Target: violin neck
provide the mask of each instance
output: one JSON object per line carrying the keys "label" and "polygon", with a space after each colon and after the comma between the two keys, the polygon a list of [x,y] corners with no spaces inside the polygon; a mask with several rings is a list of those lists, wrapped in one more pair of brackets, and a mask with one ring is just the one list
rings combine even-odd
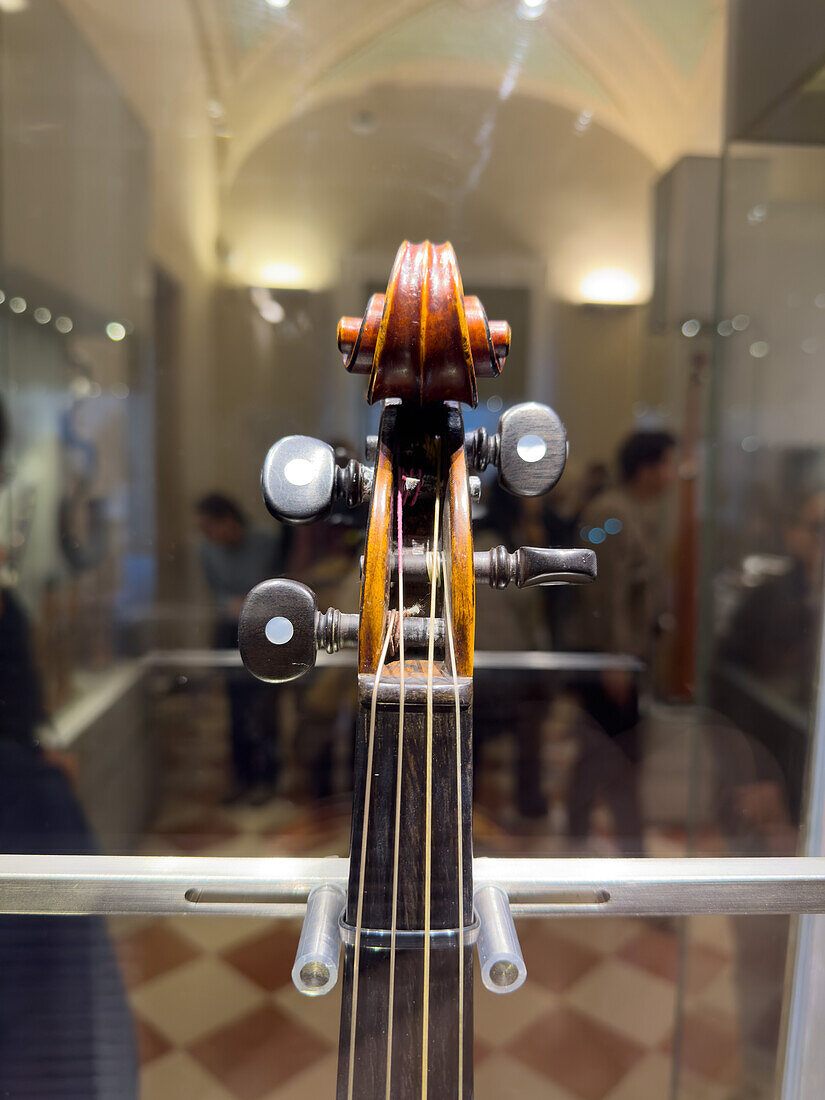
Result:
{"label": "violin neck", "polygon": [[[354,943],[345,946],[337,1100],[373,1100],[384,1097],[473,1097],[472,945],[459,935],[431,936],[427,980],[425,974],[423,937],[403,934],[424,931],[426,918],[427,791],[430,786],[430,843],[429,924],[432,931],[469,929],[473,921],[471,680],[434,676],[431,733],[432,758],[428,785],[428,732],[426,677],[421,675],[405,691],[401,777],[400,824],[396,862],[396,801],[399,736],[398,680],[387,689],[385,679],[375,711],[369,810],[365,812],[373,685],[370,677],[361,677],[362,697],[357,737],[349,887],[345,920],[353,930],[357,924],[361,889],[361,946],[356,983]],[[397,897],[395,925],[398,931],[394,961],[391,950],[394,893]],[[460,720],[456,725],[456,692],[459,700]],[[384,938],[371,935],[372,930],[384,930]],[[387,1044],[392,1019],[391,1051]],[[362,851],[367,855],[361,877]]]}

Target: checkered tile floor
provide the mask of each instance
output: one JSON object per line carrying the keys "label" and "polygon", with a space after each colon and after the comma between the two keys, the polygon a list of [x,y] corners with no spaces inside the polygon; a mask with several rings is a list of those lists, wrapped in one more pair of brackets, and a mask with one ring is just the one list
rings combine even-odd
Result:
{"label": "checkered tile floor", "polygon": [[[300,928],[297,924],[192,915],[172,918],[116,918],[112,926],[138,1029],[144,1100],[230,1100],[294,1100],[334,1095],[339,995],[308,999],[296,993],[289,980]],[[519,930],[529,973],[528,983],[515,995],[497,998],[475,983],[476,1095],[480,1100],[512,1097],[554,1100],[661,1100],[669,1095],[680,942],[674,929],[626,919],[523,921]],[[688,921],[689,962],[684,1026],[682,1099],[724,1100],[738,1081],[736,1003],[731,961],[731,930],[725,918],[707,917]],[[293,830],[286,826],[287,807],[275,806],[262,811],[214,812],[207,833],[192,829],[158,834],[147,842],[146,851],[252,855],[284,851],[339,851],[346,838],[343,818],[312,822],[312,814],[293,811]],[[272,819],[283,821],[282,831],[271,828]]]}
{"label": "checkered tile floor", "polygon": [[[111,923],[139,1033],[143,1100],[317,1100],[334,1094],[340,992],[312,999],[297,994],[289,979],[300,927],[261,920],[193,916],[166,918],[117,918]],[[523,922],[519,931],[529,974],[527,984],[513,996],[492,996],[476,982],[475,1027],[475,1081],[478,1100],[662,1100],[670,1095],[680,944],[675,928],[646,921],[602,919]],[[259,809],[223,810],[214,797],[224,778],[218,752],[211,760],[202,743],[193,757],[185,723],[177,727],[174,755],[181,762],[199,760],[196,779],[190,766],[179,769],[156,827],[142,850],[156,854],[248,855],[345,853],[348,818],[343,808],[302,809],[284,798]],[[681,1100],[725,1100],[739,1094],[737,998],[733,974],[733,929],[727,918],[707,917],[686,922],[688,964],[682,1038]],[[650,832],[648,839],[650,854],[680,854],[671,839]],[[479,814],[480,847],[491,851],[487,827]],[[498,851],[513,839],[499,834]]]}

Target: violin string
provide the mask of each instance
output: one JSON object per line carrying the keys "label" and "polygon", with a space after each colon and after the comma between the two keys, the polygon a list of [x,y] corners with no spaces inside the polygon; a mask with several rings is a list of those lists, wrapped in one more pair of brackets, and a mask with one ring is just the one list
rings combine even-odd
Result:
{"label": "violin string", "polygon": [[452,612],[452,593],[446,558],[442,556],[443,593],[444,611],[452,678],[455,710],[456,754],[457,841],[459,954],[458,959],[458,1032],[459,1036],[458,1059],[458,1098],[463,1097],[464,1008],[464,862],[462,826],[463,818],[462,759],[460,705]]}
{"label": "violin string", "polygon": [[397,529],[397,574],[399,629],[399,710],[397,752],[394,842],[389,984],[386,1082],[385,1099],[391,1100],[391,1084],[396,947],[401,808],[404,738],[405,672],[405,658],[403,620],[404,615],[403,562],[403,534],[402,519],[403,503],[402,490],[398,487],[396,499]]}
{"label": "violin string", "polygon": [[389,616],[385,628],[385,635],[375,675],[372,694],[368,739],[361,851],[355,933],[353,976],[349,1049],[348,1080],[348,1100],[352,1100],[354,1083],[354,1057],[360,961],[360,952],[363,911],[368,833],[372,778],[377,703],[379,686],[392,634]]}
{"label": "violin string", "polygon": [[432,828],[432,769],[433,747],[433,686],[436,598],[437,594],[440,518],[441,470],[441,458],[439,453],[434,513],[429,624],[428,633],[429,637],[427,674],[426,759],[425,860],[424,933],[424,987],[422,1031],[422,1100],[427,1100],[428,1078],[428,1041],[429,1025],[431,924]]}

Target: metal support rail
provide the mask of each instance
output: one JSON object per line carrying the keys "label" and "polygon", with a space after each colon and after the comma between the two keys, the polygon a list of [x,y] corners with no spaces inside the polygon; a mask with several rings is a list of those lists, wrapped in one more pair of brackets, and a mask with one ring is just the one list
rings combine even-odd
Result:
{"label": "metal support rail", "polygon": [[[643,859],[475,858],[474,885],[496,884],[508,892],[514,917],[645,916],[715,914],[825,913],[825,857],[757,858],[649,858]],[[20,914],[214,914],[287,918],[303,916],[309,891],[322,884],[346,886],[349,860],[337,857],[294,858],[290,857],[258,858],[0,855],[0,912]]]}
{"label": "metal support rail", "polygon": [[[608,654],[571,651],[498,651],[476,650],[474,656],[474,668],[533,672],[538,671],[588,674],[609,670],[637,672],[643,670],[644,664],[636,658],[622,654]],[[238,649],[174,649],[150,651],[141,658],[143,665],[152,670],[183,670],[243,667]],[[322,650],[317,654],[316,667],[355,667],[356,661],[354,653],[346,650],[330,654]]]}

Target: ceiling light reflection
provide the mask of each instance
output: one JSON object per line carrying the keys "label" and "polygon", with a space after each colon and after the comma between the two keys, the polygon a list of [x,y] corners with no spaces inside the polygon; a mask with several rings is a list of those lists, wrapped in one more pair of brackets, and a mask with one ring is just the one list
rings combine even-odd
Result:
{"label": "ceiling light reflection", "polygon": [[530,20],[539,18],[546,8],[549,0],[520,0],[518,8],[518,14],[520,18]]}

